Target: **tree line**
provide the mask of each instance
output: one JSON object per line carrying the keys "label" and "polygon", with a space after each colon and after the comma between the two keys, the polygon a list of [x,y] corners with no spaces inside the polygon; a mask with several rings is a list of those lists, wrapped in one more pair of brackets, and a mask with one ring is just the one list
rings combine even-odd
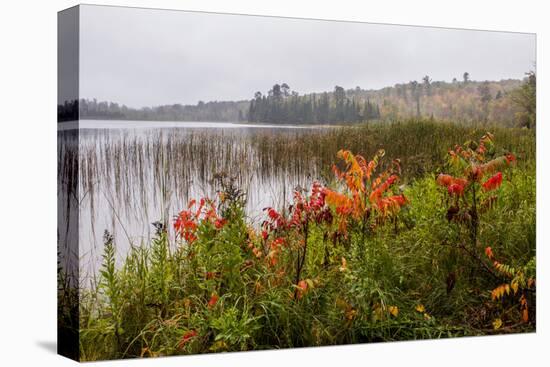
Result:
{"label": "tree line", "polygon": [[113,102],[105,101],[98,101],[95,99],[80,99],[79,103],[80,119],[135,120],[183,121],[246,121],[246,117],[247,101],[216,101],[206,102],[200,101],[195,105],[186,105],[178,104],[157,106],[153,107],[133,108]]}
{"label": "tree line", "polygon": [[316,124],[339,123],[356,123],[371,120],[380,119],[380,111],[378,105],[368,100],[347,96],[343,87],[335,86],[334,91],[330,93],[326,92],[318,94],[314,93],[302,95],[295,91],[291,91],[287,83],[276,84],[264,95],[258,91],[250,102],[248,113],[248,122],[280,123]]}
{"label": "tree line", "polygon": [[536,75],[535,71],[529,71],[523,80],[513,79],[505,79],[498,81],[473,81],[469,72],[463,72],[461,79],[453,78],[452,82],[434,81],[427,75],[418,80],[414,80],[377,90],[365,90],[358,88],[348,91],[361,98],[368,98],[380,106],[381,120],[397,120],[405,118],[431,118],[464,124],[493,124],[510,127],[534,127],[536,122]]}
{"label": "tree line", "polygon": [[278,124],[309,124],[360,123],[375,120],[391,121],[406,118],[433,118],[461,124],[493,124],[510,127],[522,127],[533,128],[536,124],[536,72],[530,71],[523,80],[512,79],[496,81],[473,81],[466,71],[459,82],[455,77],[452,82],[434,81],[427,75],[420,79],[376,90],[370,90],[357,87],[347,90],[337,85],[333,91],[300,95],[297,91],[292,91],[287,83],[275,84],[265,95],[258,91],[251,100],[199,102],[195,105],[174,104],[151,107],[133,108],[113,102],[85,99],[66,101],[58,106],[58,118],[59,122],[81,119],[192,121],[260,122]]}
{"label": "tree line", "polygon": [[58,122],[74,121],[79,119],[79,104],[77,98],[72,100],[67,100],[62,104],[58,104],[57,109]]}

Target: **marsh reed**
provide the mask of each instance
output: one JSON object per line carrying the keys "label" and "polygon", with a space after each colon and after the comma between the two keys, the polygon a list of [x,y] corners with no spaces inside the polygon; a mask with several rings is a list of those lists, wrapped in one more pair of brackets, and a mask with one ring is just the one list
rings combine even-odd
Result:
{"label": "marsh reed", "polygon": [[257,222],[266,206],[284,208],[290,202],[293,188],[306,187],[315,179],[327,184],[332,180],[331,168],[337,151],[345,148],[369,157],[382,147],[386,150],[386,162],[399,157],[403,168],[402,177],[405,184],[430,172],[439,172],[445,163],[445,155],[449,147],[458,142],[474,139],[488,130],[493,132],[503,148],[517,153],[525,164],[534,164],[535,151],[534,132],[530,130],[461,126],[430,121],[411,121],[345,127],[294,129],[256,127],[233,129],[201,128],[129,129],[86,129],[80,131],[79,143],[67,144],[59,158],[59,174],[61,182],[75,176],[71,170],[78,169],[78,186],[66,190],[69,194],[78,196],[80,228],[80,258],[86,274],[94,274],[102,247],[102,234],[106,228],[118,236],[119,254],[122,258],[129,247],[149,241],[153,234],[152,222],[159,220],[166,223],[193,197],[215,197],[217,189],[213,183],[213,176],[222,172],[234,177],[237,186],[247,193],[246,213],[252,223]]}

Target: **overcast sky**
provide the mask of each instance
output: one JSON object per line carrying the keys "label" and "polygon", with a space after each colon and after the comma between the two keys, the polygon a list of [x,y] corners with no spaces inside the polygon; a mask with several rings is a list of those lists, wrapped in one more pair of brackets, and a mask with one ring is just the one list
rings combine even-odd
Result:
{"label": "overcast sky", "polygon": [[90,6],[81,6],[80,25],[80,97],[118,102],[133,107],[178,103],[195,105],[198,101],[251,99],[255,91],[265,92],[276,82],[285,82],[300,93],[329,91],[338,85],[348,88],[376,89],[429,76],[434,80],[461,79],[463,72],[468,70],[473,80],[498,80],[508,78],[522,78],[525,72],[533,68],[535,60],[535,36],[531,34],[461,30],[263,17],[197,13],[177,11]]}

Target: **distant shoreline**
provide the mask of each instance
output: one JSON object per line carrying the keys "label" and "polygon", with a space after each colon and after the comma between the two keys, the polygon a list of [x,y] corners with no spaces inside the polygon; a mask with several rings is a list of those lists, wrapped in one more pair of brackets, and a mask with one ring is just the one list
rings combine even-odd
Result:
{"label": "distant shoreline", "polygon": [[81,129],[105,129],[128,128],[180,128],[267,128],[305,129],[328,128],[333,128],[347,126],[351,124],[281,124],[265,123],[243,122],[198,121],[176,121],[154,120],[112,120],[90,119],[77,120],[58,122],[58,131]]}

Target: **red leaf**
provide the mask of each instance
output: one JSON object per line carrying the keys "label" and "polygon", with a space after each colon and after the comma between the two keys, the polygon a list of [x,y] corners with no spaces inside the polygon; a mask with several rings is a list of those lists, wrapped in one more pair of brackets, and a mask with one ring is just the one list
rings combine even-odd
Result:
{"label": "red leaf", "polygon": [[449,195],[453,195],[462,196],[464,191],[464,186],[461,185],[456,183],[453,183],[447,187]]}
{"label": "red leaf", "polygon": [[493,176],[488,179],[482,186],[485,191],[490,191],[495,189],[499,187],[502,183],[502,174],[503,173],[499,172]]}
{"label": "red leaf", "polygon": [[439,174],[436,180],[439,185],[442,186],[447,187],[447,188],[452,185],[458,185],[463,187],[467,185],[468,181],[466,179],[462,178],[456,178],[450,175],[446,174]]}
{"label": "red leaf", "polygon": [[218,218],[219,219],[216,219],[214,224],[217,229],[221,229],[227,222],[227,220],[226,219],[222,219]]}
{"label": "red leaf", "polygon": [[372,191],[369,197],[369,200],[374,203],[375,202],[379,200],[382,196],[382,194],[388,190],[390,186],[396,182],[398,178],[396,175],[391,175],[385,182],[379,185],[376,189]]}
{"label": "red leaf", "polygon": [[210,300],[208,302],[208,307],[211,308],[215,306],[218,301],[219,298],[217,294],[216,293],[212,293]]}
{"label": "red leaf", "polygon": [[197,334],[198,334],[196,330],[188,330],[190,331],[185,332],[182,337],[178,344],[178,348],[181,349],[193,338],[197,336]]}

